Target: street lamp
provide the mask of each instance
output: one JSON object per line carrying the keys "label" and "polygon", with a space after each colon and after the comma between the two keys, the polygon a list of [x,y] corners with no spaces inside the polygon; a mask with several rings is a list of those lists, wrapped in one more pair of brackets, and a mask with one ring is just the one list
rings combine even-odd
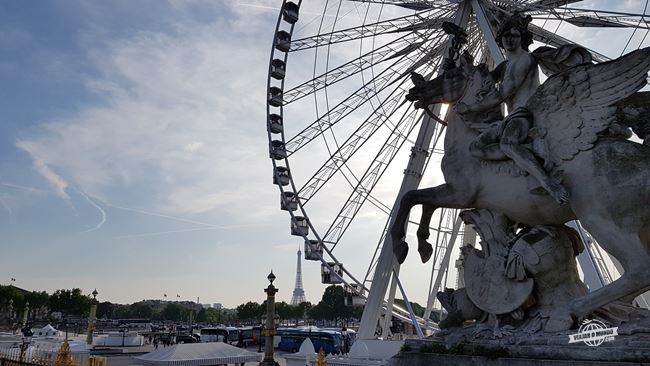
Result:
{"label": "street lamp", "polygon": [[94,323],[96,316],[97,306],[97,302],[96,297],[98,293],[98,292],[95,288],[93,292],[92,291],[93,299],[90,308],[88,320],[87,337],[86,341],[88,345],[92,345],[93,341]]}
{"label": "street lamp", "polygon": [[14,320],[13,301],[13,299],[10,299],[9,302],[8,309],[9,311],[10,325],[12,329],[12,331],[15,335]]}
{"label": "street lamp", "polygon": [[270,283],[268,287],[264,290],[267,295],[267,304],[266,327],[264,332],[265,338],[265,356],[263,360],[260,364],[260,366],[280,366],[274,359],[273,354],[274,351],[273,346],[273,340],[275,333],[275,308],[274,304],[275,294],[279,291],[273,284],[273,282],[276,278],[272,271],[267,277]]}
{"label": "street lamp", "polygon": [[24,314],[23,312],[22,328],[26,327],[28,319],[29,313],[29,302],[27,301],[25,305]]}
{"label": "street lamp", "polygon": [[25,325],[21,330],[23,335],[22,339],[22,343],[20,349],[20,362],[22,362],[23,361],[25,352],[28,348],[31,343],[31,339],[33,335],[33,333],[29,327]]}

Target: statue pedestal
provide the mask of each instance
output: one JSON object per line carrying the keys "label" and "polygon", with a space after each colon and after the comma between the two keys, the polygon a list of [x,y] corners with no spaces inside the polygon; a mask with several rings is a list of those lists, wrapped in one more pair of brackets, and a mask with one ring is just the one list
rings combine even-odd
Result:
{"label": "statue pedestal", "polygon": [[636,365],[650,363],[650,332],[636,328],[637,332],[617,335],[613,340],[596,346],[590,346],[582,342],[569,344],[569,335],[575,333],[570,331],[556,334],[510,335],[494,339],[476,339],[469,341],[454,337],[433,336],[427,339],[407,340],[402,352],[391,359],[390,366],[459,365],[479,365],[502,366],[537,365],[551,366],[560,365]]}
{"label": "statue pedestal", "polygon": [[416,352],[407,352],[398,355],[391,359],[390,366],[427,366],[434,365],[457,366],[479,365],[484,366],[629,366],[633,366],[646,365],[646,363],[634,362],[600,361],[576,360],[561,360],[541,359],[519,358],[490,358],[483,356],[429,354]]}

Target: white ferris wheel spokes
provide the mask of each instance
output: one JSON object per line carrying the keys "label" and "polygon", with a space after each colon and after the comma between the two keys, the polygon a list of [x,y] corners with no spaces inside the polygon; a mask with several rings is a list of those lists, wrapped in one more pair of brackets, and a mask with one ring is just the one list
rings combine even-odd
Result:
{"label": "white ferris wheel spokes", "polygon": [[[436,326],[427,320],[433,311],[436,291],[463,283],[456,269],[459,243],[474,243],[473,233],[460,224],[456,210],[439,210],[433,222],[431,241],[434,246],[428,283],[408,269],[395,266],[386,233],[392,208],[405,190],[441,182],[440,167],[444,127],[417,111],[403,98],[412,86],[409,75],[414,72],[430,77],[440,72],[443,61],[449,54],[449,38],[442,30],[443,22],[456,22],[469,34],[464,49],[471,53],[476,61],[493,65],[502,59],[493,38],[499,21],[517,10],[535,18],[530,28],[536,42],[553,46],[581,42],[561,36],[561,28],[618,31],[626,41],[627,52],[644,44],[650,27],[650,16],[620,9],[598,10],[580,4],[589,2],[574,0],[324,0],[320,2],[284,1],[276,24],[269,64],[267,91],[267,130],[274,182],[280,189],[280,207],[290,214],[290,234],[303,238],[305,259],[321,261],[321,279],[323,283],[343,283],[354,305],[366,304],[361,327],[373,327],[365,333],[374,335],[374,325],[386,310],[401,319],[412,321],[417,328]],[[589,248],[587,260],[580,261],[586,278],[595,271],[601,285],[612,280],[603,255],[588,234],[582,232]],[[416,317],[408,302],[407,289],[412,298],[427,304],[423,317]],[[615,53],[587,48],[597,63],[620,56]],[[398,286],[406,307],[392,306]],[[390,316],[384,316],[382,336],[388,336]],[[445,108],[436,108],[442,119]]]}

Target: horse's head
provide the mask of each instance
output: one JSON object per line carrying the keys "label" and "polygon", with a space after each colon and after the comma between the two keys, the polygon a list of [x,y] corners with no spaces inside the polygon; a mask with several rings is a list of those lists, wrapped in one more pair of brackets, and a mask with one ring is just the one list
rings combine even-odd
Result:
{"label": "horse's head", "polygon": [[424,107],[430,104],[444,103],[449,104],[454,104],[460,102],[469,105],[475,104],[479,101],[493,89],[495,84],[494,76],[490,72],[484,63],[474,67],[472,58],[466,51],[460,58],[458,66],[448,70],[432,80],[426,81],[419,75],[415,74],[412,77],[415,87],[409,90],[406,99],[410,101],[416,101],[416,107]]}

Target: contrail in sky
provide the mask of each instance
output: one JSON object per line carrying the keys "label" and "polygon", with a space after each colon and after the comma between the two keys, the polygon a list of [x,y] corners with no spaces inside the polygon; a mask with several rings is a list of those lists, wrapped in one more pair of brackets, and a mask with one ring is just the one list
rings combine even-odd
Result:
{"label": "contrail in sky", "polygon": [[13,211],[11,209],[1,197],[0,199],[0,205],[2,205],[7,211],[9,213],[10,219],[13,223]]}
{"label": "contrail in sky", "polygon": [[189,232],[196,231],[213,230],[222,229],[218,227],[201,227],[199,228],[195,228],[185,229],[166,231],[156,232],[137,234],[133,234],[118,236],[114,237],[114,239],[137,238],[142,237],[162,235],[168,234],[179,233]]}
{"label": "contrail in sky", "polygon": [[38,193],[40,194],[45,193],[44,191],[36,188],[25,186],[7,182],[0,182],[0,185],[11,188],[13,188],[28,191],[34,193]]}
{"label": "contrail in sky", "polygon": [[143,210],[132,208],[113,205],[109,203],[104,202],[104,204],[119,209],[143,214],[153,216],[165,218],[179,221],[198,225],[207,226],[212,228],[227,229],[234,227],[232,226],[223,226],[202,222],[189,219],[181,218],[163,214],[145,211]]}
{"label": "contrail in sky", "polygon": [[227,226],[221,225],[217,225],[189,219],[177,217],[159,213],[151,212],[139,209],[132,208],[114,205],[107,202],[102,202],[104,205],[121,210],[133,212],[151,216],[164,218],[202,226],[204,227],[173,230],[135,234],[130,234],[114,237],[114,239],[136,238],[161,235],[196,231],[222,229],[225,230],[230,229],[253,226],[253,224],[241,225],[233,225]]}
{"label": "contrail in sky", "polygon": [[86,194],[80,190],[76,189],[91,205],[98,209],[101,215],[101,219],[99,223],[94,227],[90,229],[83,231],[79,232],[82,233],[86,233],[100,229],[106,221],[107,220],[107,216],[105,211]]}

